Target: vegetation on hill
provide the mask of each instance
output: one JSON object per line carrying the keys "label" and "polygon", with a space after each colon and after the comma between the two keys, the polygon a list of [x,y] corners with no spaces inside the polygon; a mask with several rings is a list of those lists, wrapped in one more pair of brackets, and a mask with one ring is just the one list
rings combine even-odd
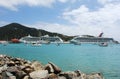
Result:
{"label": "vegetation on hill", "polygon": [[38,37],[39,36],[49,35],[50,36],[57,36],[61,37],[64,41],[67,41],[73,38],[73,36],[68,36],[57,33],[54,33],[50,32],[40,29],[33,28],[27,27],[23,25],[16,23],[13,23],[0,27],[0,40],[10,40],[14,38],[20,39],[21,37],[28,36],[29,35]]}

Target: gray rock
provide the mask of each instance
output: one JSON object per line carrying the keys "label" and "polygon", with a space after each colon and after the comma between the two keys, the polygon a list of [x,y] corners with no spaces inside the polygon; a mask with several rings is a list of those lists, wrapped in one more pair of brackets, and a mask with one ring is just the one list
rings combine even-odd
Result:
{"label": "gray rock", "polygon": [[15,66],[15,62],[13,61],[8,61],[7,65],[10,67],[13,66]]}
{"label": "gray rock", "polygon": [[2,75],[2,79],[8,79],[8,77],[5,71],[3,73],[2,71],[1,77]]}
{"label": "gray rock", "polygon": [[8,68],[6,64],[4,66],[0,67],[0,73],[2,73],[2,71],[6,70]]}
{"label": "gray rock", "polygon": [[67,78],[63,76],[59,76],[58,79],[67,79]]}
{"label": "gray rock", "polygon": [[14,75],[9,72],[6,72],[6,75],[8,76],[12,76]]}
{"label": "gray rock", "polygon": [[49,73],[53,73],[58,74],[61,72],[61,69],[57,66],[54,64],[50,62],[45,66],[45,70],[48,70]]}
{"label": "gray rock", "polygon": [[25,78],[23,77],[27,75],[26,74],[24,71],[18,71],[16,74],[16,78],[19,79]]}
{"label": "gray rock", "polygon": [[0,60],[0,67],[4,65],[5,63],[5,61],[1,59]]}
{"label": "gray rock", "polygon": [[85,79],[104,79],[101,73],[95,73],[87,75],[87,78]]}
{"label": "gray rock", "polygon": [[2,75],[0,75],[0,79],[2,79]]}
{"label": "gray rock", "polygon": [[24,66],[26,67],[22,69],[24,72],[28,74],[34,71],[34,69],[30,66]]}
{"label": "gray rock", "polygon": [[49,79],[58,79],[58,75],[57,75],[53,73],[52,73],[50,74],[49,75]]}
{"label": "gray rock", "polygon": [[9,67],[6,71],[11,73],[15,76],[16,76],[17,79],[22,79],[26,74],[26,73],[17,67]]}
{"label": "gray rock", "polygon": [[67,72],[61,72],[59,75],[59,77],[65,77],[67,79],[86,79],[86,75],[85,74],[80,72],[81,71],[69,71]]}
{"label": "gray rock", "polygon": [[30,79],[30,77],[29,76],[26,76],[22,79]]}
{"label": "gray rock", "polygon": [[30,77],[34,79],[43,79],[41,78],[46,79],[48,78],[48,71],[46,70],[37,70],[39,71],[35,71],[30,73]]}
{"label": "gray rock", "polygon": [[6,71],[11,72],[11,73],[14,72],[15,72],[15,73],[19,71],[20,70],[16,67],[14,66],[12,67],[8,67]]}
{"label": "gray rock", "polygon": [[14,76],[10,76],[9,79],[18,79]]}
{"label": "gray rock", "polygon": [[2,79],[16,79],[16,78],[12,73],[4,71],[3,73],[2,71]]}
{"label": "gray rock", "polygon": [[37,70],[43,70],[44,69],[42,64],[37,61],[35,61],[31,63],[31,67],[34,68],[35,72]]}

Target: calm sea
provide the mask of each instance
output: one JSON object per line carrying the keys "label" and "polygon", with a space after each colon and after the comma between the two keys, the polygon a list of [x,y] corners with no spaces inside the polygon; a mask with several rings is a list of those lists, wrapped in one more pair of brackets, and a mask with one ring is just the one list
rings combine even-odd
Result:
{"label": "calm sea", "polygon": [[32,60],[37,60],[44,64],[47,64],[49,61],[54,63],[60,67],[63,71],[75,70],[79,70],[78,69],[85,73],[98,72],[102,72],[105,78],[106,79],[120,79],[120,46],[119,44],[115,45],[114,43],[112,46],[112,44],[107,47],[99,47],[98,45],[86,44],[78,45],[66,44],[62,44],[58,46],[55,44],[44,45],[37,47],[31,45],[21,44],[9,44],[6,46],[2,46],[4,45],[0,44],[0,54],[4,54],[16,57],[21,57],[25,59]]}

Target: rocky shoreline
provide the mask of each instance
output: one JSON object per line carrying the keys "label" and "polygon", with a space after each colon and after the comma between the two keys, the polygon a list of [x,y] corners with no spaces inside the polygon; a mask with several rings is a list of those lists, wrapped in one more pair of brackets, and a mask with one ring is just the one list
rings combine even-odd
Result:
{"label": "rocky shoreline", "polygon": [[28,61],[20,58],[16,58],[4,55],[0,55],[0,79],[104,79],[101,73],[96,73],[86,74],[82,72],[79,70],[73,71],[69,71],[65,72],[63,71],[57,66],[51,62],[50,62],[46,65],[45,66],[40,63],[41,62],[35,61]]}

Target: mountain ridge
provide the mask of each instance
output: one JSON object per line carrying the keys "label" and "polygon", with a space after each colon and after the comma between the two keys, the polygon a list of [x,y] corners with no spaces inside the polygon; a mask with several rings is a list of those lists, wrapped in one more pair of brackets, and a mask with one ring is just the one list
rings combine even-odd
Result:
{"label": "mountain ridge", "polygon": [[26,26],[23,25],[18,23],[12,23],[8,24],[4,26],[0,27],[0,40],[10,40],[14,38],[20,39],[20,38],[28,35],[35,36],[35,37],[47,35],[52,36],[58,36],[64,40],[65,41],[67,41],[73,38],[73,36],[69,36],[57,33],[49,32],[42,29],[38,29]]}

